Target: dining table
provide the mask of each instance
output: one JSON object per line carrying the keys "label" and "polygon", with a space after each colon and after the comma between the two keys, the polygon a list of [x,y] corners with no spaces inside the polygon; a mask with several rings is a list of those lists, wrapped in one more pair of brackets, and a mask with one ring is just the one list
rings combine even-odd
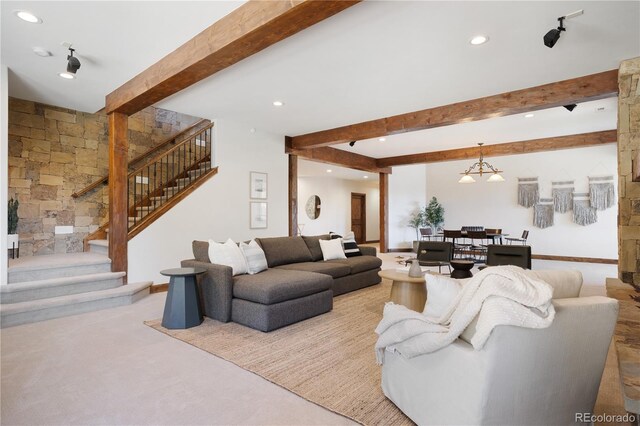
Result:
{"label": "dining table", "polygon": [[[503,245],[503,237],[509,236],[511,234],[505,233],[486,233],[487,237],[487,239],[491,239],[495,245],[496,239],[499,239],[499,243]],[[443,242],[444,240],[444,234],[443,232],[439,232],[434,235],[437,237],[441,237]],[[467,233],[467,231],[461,231],[462,237],[463,238],[468,238]]]}

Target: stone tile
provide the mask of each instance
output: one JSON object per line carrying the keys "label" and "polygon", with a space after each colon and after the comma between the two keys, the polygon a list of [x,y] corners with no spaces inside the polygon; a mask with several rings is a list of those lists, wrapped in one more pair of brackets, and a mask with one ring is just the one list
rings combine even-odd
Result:
{"label": "stone tile", "polygon": [[40,184],[43,185],[62,185],[63,183],[63,177],[61,176],[55,176],[43,174],[41,174],[40,177]]}
{"label": "stone tile", "polygon": [[60,135],[60,140],[61,144],[66,145],[67,145],[79,148],[84,148],[85,146],[85,141],[83,138],[66,135]]}
{"label": "stone tile", "polygon": [[22,137],[23,150],[27,150],[31,152],[44,153],[49,153],[51,149],[51,142],[43,140],[33,139]]}
{"label": "stone tile", "polygon": [[34,185],[31,189],[31,198],[34,200],[56,200],[57,198],[58,187],[49,185]]}
{"label": "stone tile", "polygon": [[60,163],[71,163],[75,161],[75,155],[70,153],[60,152],[51,152],[51,162]]}
{"label": "stone tile", "polygon": [[76,115],[66,112],[64,112],[52,109],[46,108],[44,111],[44,117],[47,118],[59,121],[59,122],[76,123]]}
{"label": "stone tile", "polygon": [[32,180],[30,179],[10,179],[9,184],[10,187],[15,188],[30,188],[31,186]]}
{"label": "stone tile", "polygon": [[21,112],[29,114],[34,114],[36,111],[35,104],[34,102],[20,99],[11,97],[9,97],[9,109],[15,111]]}
{"label": "stone tile", "polygon": [[58,131],[60,135],[63,135],[79,137],[83,137],[84,133],[84,128],[81,124],[75,123],[71,123],[60,121],[58,124]]}
{"label": "stone tile", "polygon": [[31,161],[39,162],[44,163],[48,163],[50,160],[50,153],[29,152],[28,155],[28,159]]}
{"label": "stone tile", "polygon": [[23,126],[15,124],[9,124],[8,130],[8,134],[10,135],[19,136],[30,137],[31,135],[31,128],[26,126]]}
{"label": "stone tile", "polygon": [[97,156],[95,150],[80,148],[76,148],[76,164],[92,167],[96,167],[97,161]]}

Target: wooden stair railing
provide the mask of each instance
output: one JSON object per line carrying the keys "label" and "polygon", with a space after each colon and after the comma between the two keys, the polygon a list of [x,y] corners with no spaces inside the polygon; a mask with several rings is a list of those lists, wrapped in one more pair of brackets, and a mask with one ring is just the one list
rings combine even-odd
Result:
{"label": "wooden stair railing", "polygon": [[[179,143],[190,138],[195,134],[201,131],[200,127],[204,124],[208,126],[212,124],[209,119],[200,119],[195,123],[176,134],[170,137],[151,149],[129,161],[128,165],[129,169],[151,155],[163,149],[169,145]],[[108,184],[108,175],[106,175],[79,191],[73,193],[71,197],[77,198],[91,191],[104,184]]]}
{"label": "wooden stair railing", "polygon": [[[218,167],[212,167],[214,162],[213,153],[212,130],[214,124],[209,124],[188,138],[183,140],[167,151],[157,155],[138,168],[128,174],[129,218],[128,238],[131,239],[194,190],[218,172]],[[108,221],[85,238],[85,250],[88,250],[88,241],[95,239],[105,239],[107,235]]]}

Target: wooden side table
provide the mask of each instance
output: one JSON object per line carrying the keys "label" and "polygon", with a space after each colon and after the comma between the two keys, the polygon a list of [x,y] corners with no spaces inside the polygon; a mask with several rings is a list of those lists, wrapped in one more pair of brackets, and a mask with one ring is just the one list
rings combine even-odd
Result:
{"label": "wooden side table", "polygon": [[451,274],[451,278],[460,279],[469,278],[473,276],[471,270],[475,264],[474,261],[468,260],[451,260],[450,264],[452,265],[453,271]]}
{"label": "wooden side table", "polygon": [[164,311],[162,322],[162,326],[169,329],[187,329],[201,324],[203,320],[200,305],[196,280],[196,276],[205,272],[205,268],[177,268],[160,271],[161,274],[170,277],[170,281]]}
{"label": "wooden side table", "polygon": [[392,280],[392,287],[390,297],[391,301],[397,304],[401,304],[414,311],[423,312],[427,298],[426,281],[424,277],[415,278],[409,277],[408,273],[391,270],[383,270],[378,273],[381,278]]}

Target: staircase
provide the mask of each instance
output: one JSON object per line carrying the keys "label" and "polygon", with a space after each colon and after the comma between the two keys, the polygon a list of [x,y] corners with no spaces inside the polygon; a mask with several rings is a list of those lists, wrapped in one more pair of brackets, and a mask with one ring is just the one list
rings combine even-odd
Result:
{"label": "staircase", "polygon": [[111,260],[103,254],[89,253],[71,253],[54,255],[26,257],[10,260],[8,272],[8,285],[0,285],[0,324],[2,328],[98,310],[132,303],[149,294],[150,282],[123,285],[124,272],[111,272]]}
{"label": "staircase", "polygon": [[[0,324],[1,328],[66,316],[133,303],[148,294],[152,282],[130,283],[124,285],[125,272],[111,272],[111,261],[108,257],[108,222],[85,238],[85,252],[44,256],[23,257],[9,261],[8,285],[0,285]],[[151,150],[152,159],[149,152],[133,160],[131,164],[145,162],[128,174],[129,214],[128,238],[135,236],[190,193],[217,173],[217,167],[212,167],[214,160],[212,153],[212,123],[207,120],[202,120],[184,131]],[[108,177],[104,177],[74,194],[73,198],[78,198],[107,182]]]}
{"label": "staircase", "polygon": [[[131,239],[190,193],[217,173],[218,167],[212,167],[212,132],[213,124],[207,121],[205,126],[197,129],[182,140],[175,143],[172,148],[155,156],[133,171],[128,174],[128,184],[129,204],[128,211],[128,238]],[[85,238],[85,251],[93,253],[108,255],[108,222]]]}

